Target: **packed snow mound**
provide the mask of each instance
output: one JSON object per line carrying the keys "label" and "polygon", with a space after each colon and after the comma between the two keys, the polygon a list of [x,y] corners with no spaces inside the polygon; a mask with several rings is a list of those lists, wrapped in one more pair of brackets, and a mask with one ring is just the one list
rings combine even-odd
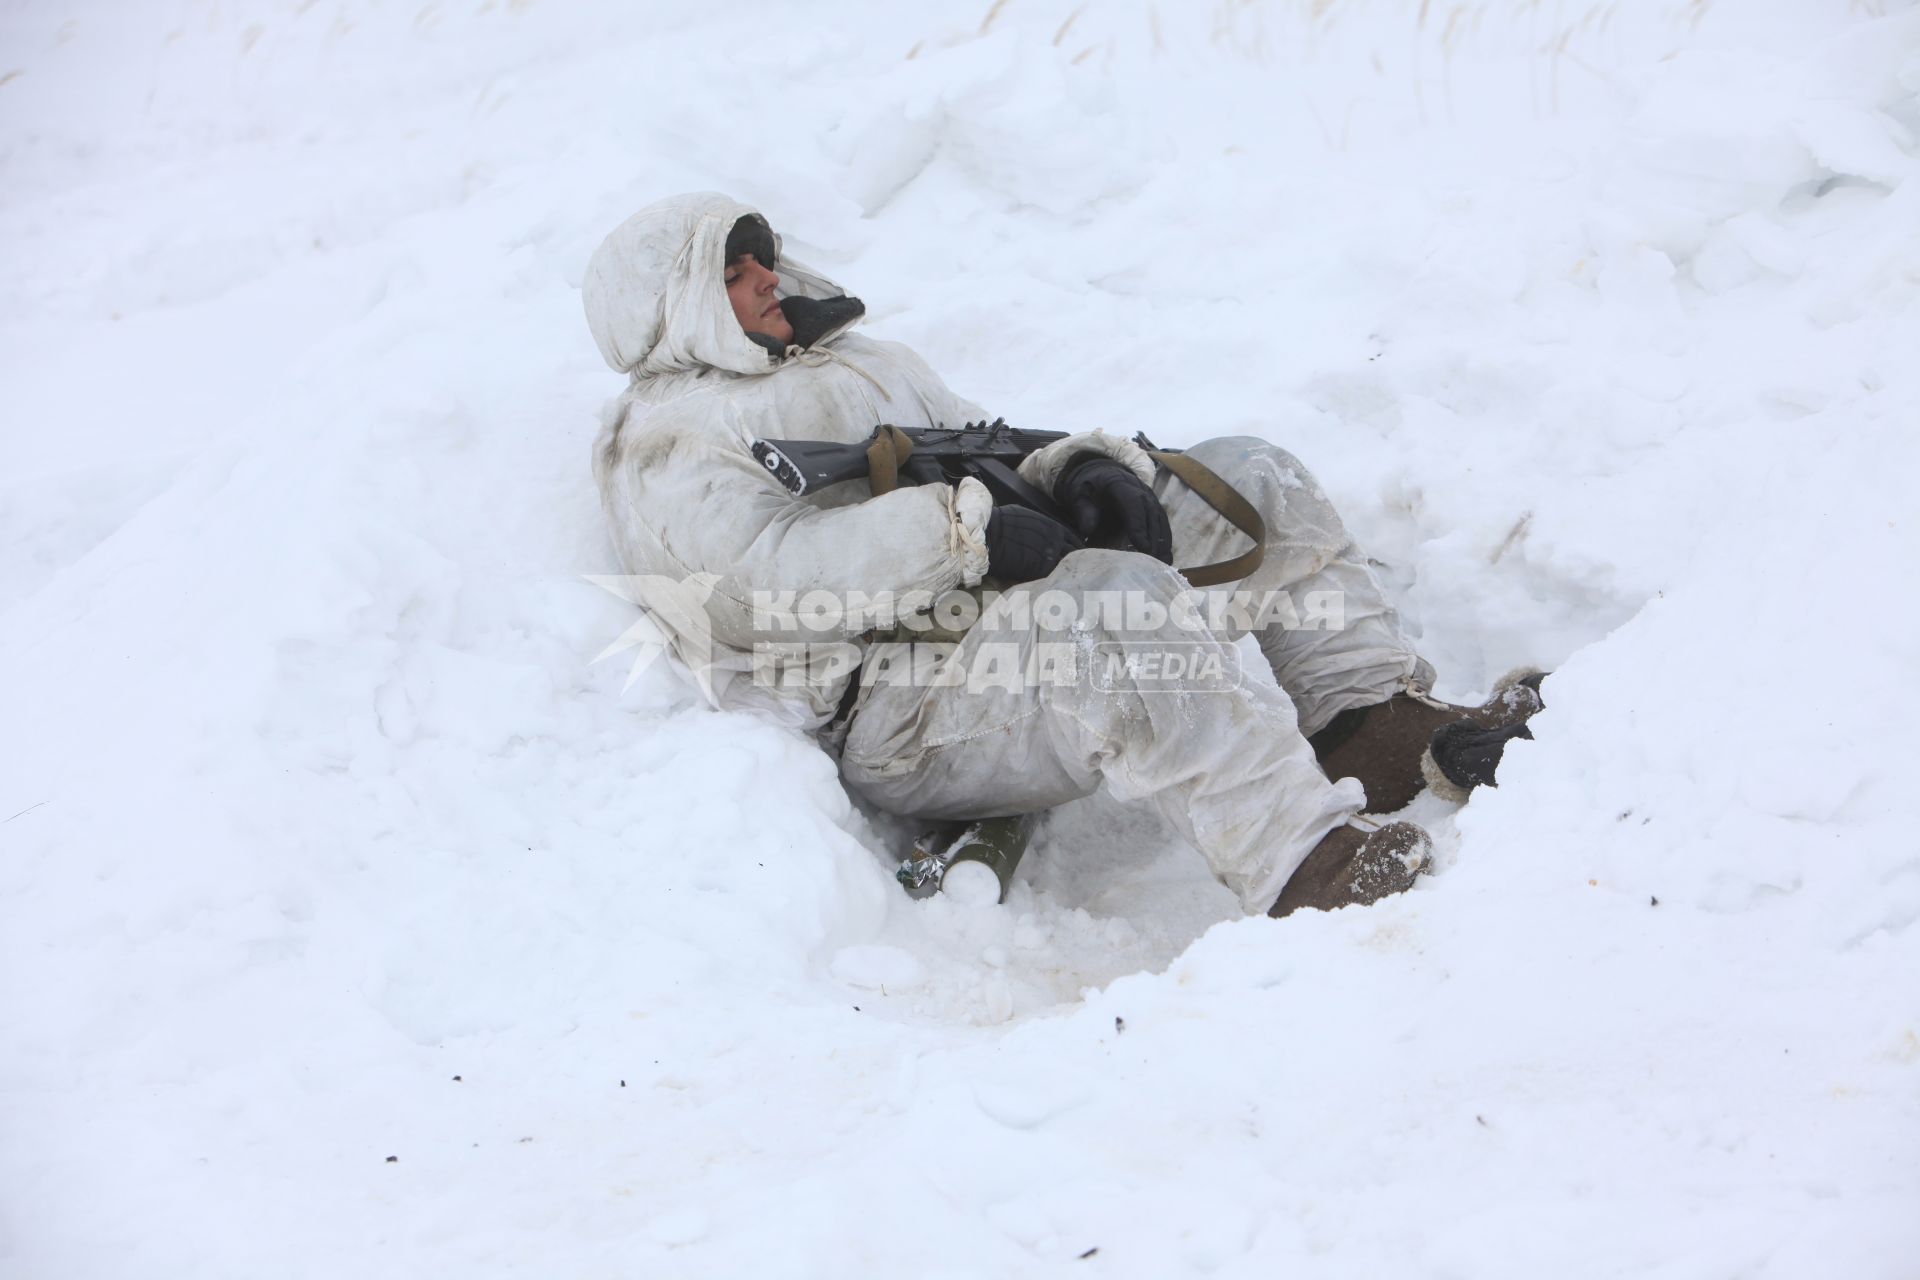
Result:
{"label": "packed snow mound", "polygon": [[[1920,14],[1897,2],[1546,6],[998,2],[970,14],[854,0],[830,8],[380,3],[69,6],[26,0],[0,18],[0,320],[8,418],[0,447],[0,1015],[0,1270],[25,1276],[442,1274],[1245,1275],[1905,1277],[1920,1246],[1920,929],[1914,500],[1920,409]],[[642,644],[596,662],[635,622],[630,605],[585,580],[614,571],[587,468],[598,405],[616,392],[580,318],[580,274],[604,232],[653,197],[718,188],[766,210],[791,247],[867,299],[870,332],[915,345],[957,390],[1024,427],[1272,438],[1311,465],[1386,575],[1451,696],[1470,697],[1519,664],[1554,668],[1534,734],[1462,811],[1422,798],[1441,866],[1411,894],[1368,909],[1250,921],[1149,811],[1095,797],[1047,816],[1006,906],[907,900],[890,877],[912,828],[854,808],[812,743],[753,717],[715,713]]]}

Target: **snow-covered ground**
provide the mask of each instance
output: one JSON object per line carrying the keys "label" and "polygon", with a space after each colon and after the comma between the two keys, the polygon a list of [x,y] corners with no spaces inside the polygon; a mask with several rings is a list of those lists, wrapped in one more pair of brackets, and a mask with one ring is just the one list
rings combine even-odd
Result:
{"label": "snow-covered ground", "polygon": [[[795,1276],[1913,1277],[1920,1274],[1920,554],[1920,12],[1896,0],[980,4],[134,3],[17,2],[0,28],[0,1273],[10,1277]],[[1443,851],[1438,875],[1375,909],[1248,921],[1152,814],[1097,797],[1049,816],[1007,907],[909,902],[890,879],[900,831],[851,807],[826,756],[791,732],[706,708],[669,670],[592,661],[632,614],[582,576],[614,571],[586,465],[598,405],[618,389],[586,335],[577,285],[598,238],[652,197],[710,187],[758,204],[801,255],[868,299],[871,332],[915,344],[956,388],[1023,427],[1269,436],[1314,466],[1391,579],[1451,695],[1474,695],[1519,662],[1557,667],[1535,737],[1464,811],[1417,801]]]}

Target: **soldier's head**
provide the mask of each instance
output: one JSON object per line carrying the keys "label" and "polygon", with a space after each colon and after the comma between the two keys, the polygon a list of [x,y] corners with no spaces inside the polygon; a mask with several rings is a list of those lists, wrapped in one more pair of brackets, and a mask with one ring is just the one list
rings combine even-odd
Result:
{"label": "soldier's head", "polygon": [[766,219],[744,204],[717,193],[692,193],[657,201],[636,213],[610,233],[591,257],[582,284],[582,302],[596,343],[608,364],[638,381],[717,370],[744,375],[765,374],[780,368],[792,346],[806,347],[857,322],[865,308],[826,278],[787,257]]}
{"label": "soldier's head", "polygon": [[734,315],[745,333],[765,335],[784,348],[794,337],[793,326],[783,311],[781,299],[775,294],[780,282],[776,269],[776,246],[769,224],[758,214],[746,214],[736,221],[727,238],[724,282]]}

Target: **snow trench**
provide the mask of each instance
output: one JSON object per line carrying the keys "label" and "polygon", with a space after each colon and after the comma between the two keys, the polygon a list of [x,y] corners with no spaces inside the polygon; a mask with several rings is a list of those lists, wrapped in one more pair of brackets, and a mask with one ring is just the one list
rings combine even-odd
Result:
{"label": "snow trench", "polygon": [[[1920,1049],[1913,485],[1920,392],[1920,17],[1905,3],[1553,5],[998,3],[963,14],[908,6],[384,4],[64,5],[27,0],[0,17],[0,386],[0,1016],[0,1271],[24,1276],[655,1275],[1261,1275],[1898,1277],[1912,1274]],[[1552,668],[1547,710],[1467,807],[1415,801],[1440,846],[1436,874],[1373,909],[1250,921],[1149,809],[1094,797],[1048,814],[1005,907],[909,901],[891,879],[911,827],[855,807],[812,742],[752,716],[711,712],[667,667],[592,661],[634,618],[586,576],[614,572],[587,465],[599,405],[617,390],[581,319],[580,273],[604,232],[657,195],[719,189],[764,208],[793,249],[866,297],[871,333],[911,344],[959,391],[1024,427],[1271,438],[1310,465],[1381,570],[1451,698],[1473,698],[1515,665]]]}

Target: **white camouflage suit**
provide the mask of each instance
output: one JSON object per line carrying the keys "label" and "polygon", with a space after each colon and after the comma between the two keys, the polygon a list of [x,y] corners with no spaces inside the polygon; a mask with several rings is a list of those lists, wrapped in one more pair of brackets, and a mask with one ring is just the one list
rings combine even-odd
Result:
{"label": "white camouflage suit", "polygon": [[[861,479],[793,498],[749,453],[757,438],[865,443],[876,425],[956,426],[992,416],[954,394],[910,348],[843,332],[777,358],[741,331],[724,288],[725,244],[736,219],[754,211],[723,196],[696,193],[653,204],[614,230],[592,258],[582,291],[589,324],[603,357],[631,383],[606,412],[593,460],[615,547],[630,574],[691,584],[648,612],[716,706],[768,710],[811,732],[828,727],[854,674],[814,653],[766,649],[797,639],[755,603],[822,592],[913,601],[976,585],[988,569],[984,531],[993,501],[982,484],[904,486],[876,497]],[[1045,809],[1106,787],[1120,799],[1150,798],[1250,912],[1263,911],[1322,836],[1365,807],[1360,783],[1324,777],[1305,738],[1343,709],[1380,702],[1432,675],[1402,635],[1377,581],[1315,479],[1286,451],[1253,437],[1213,438],[1187,450],[1242,493],[1265,518],[1265,560],[1247,580],[1215,591],[1285,592],[1295,603],[1337,592],[1339,629],[1254,628],[1254,638],[1279,687],[1253,672],[1232,687],[1170,692],[1164,678],[1136,688],[1121,669],[1104,679],[968,686],[873,682],[862,687],[850,727],[835,732],[845,784],[883,810],[911,816],[972,818]],[[1248,539],[1128,440],[1086,432],[1027,457],[1020,474],[1046,491],[1068,458],[1092,450],[1117,458],[1153,485],[1170,519],[1176,565],[1211,564],[1248,548]],[[1169,607],[1188,586],[1175,570],[1141,553],[1092,549],[1069,554],[1049,577],[1008,592],[1124,593]],[[1149,606],[1141,619],[1089,608],[1071,637],[1081,647],[1162,642],[1235,666],[1238,619],[1196,630]],[[798,638],[860,647],[900,619],[882,602]],[[1042,631],[1036,616],[1022,631],[977,625],[960,639],[955,661],[989,640],[1027,650],[1062,637]],[[844,291],[782,256],[779,295],[827,298]]]}

